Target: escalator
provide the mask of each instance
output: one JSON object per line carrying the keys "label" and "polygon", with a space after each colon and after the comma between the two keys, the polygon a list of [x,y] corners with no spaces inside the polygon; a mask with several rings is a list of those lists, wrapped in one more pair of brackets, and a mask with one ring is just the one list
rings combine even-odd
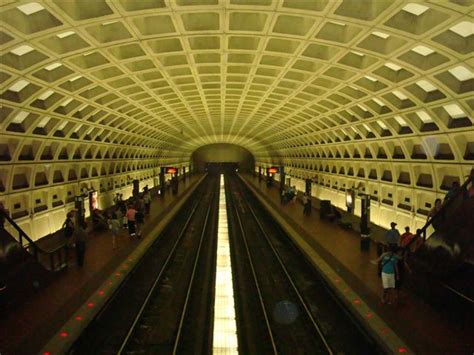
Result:
{"label": "escalator", "polygon": [[[411,280],[412,288],[419,292],[431,303],[453,311],[462,316],[469,314],[468,309],[474,312],[474,197],[470,196],[469,191],[472,187],[474,177],[472,173],[460,188],[445,202],[443,206],[423,228],[417,231],[417,237],[412,242],[419,243],[418,247],[408,255],[407,262],[411,271]],[[434,227],[434,232],[427,238],[427,230]]]}
{"label": "escalator", "polygon": [[1,211],[5,226],[0,226],[0,286],[2,290],[0,292],[0,307],[3,312],[13,310],[31,296],[49,284],[56,276],[58,271],[62,270],[67,264],[67,254],[66,250],[62,248],[52,251],[46,251],[38,247],[12,219],[2,211]]}

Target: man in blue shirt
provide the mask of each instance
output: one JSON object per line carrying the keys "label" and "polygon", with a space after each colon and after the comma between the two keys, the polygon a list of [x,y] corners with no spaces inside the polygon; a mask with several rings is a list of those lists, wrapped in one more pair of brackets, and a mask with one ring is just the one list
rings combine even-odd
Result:
{"label": "man in blue shirt", "polygon": [[397,296],[395,292],[396,282],[397,277],[398,279],[398,263],[399,257],[395,253],[398,247],[391,245],[389,251],[381,255],[377,261],[380,263],[381,269],[381,274],[383,289],[382,303],[390,303],[397,300]]}
{"label": "man in blue shirt", "polygon": [[390,227],[391,225],[391,229],[385,232],[385,240],[389,247],[389,248],[392,246],[398,247],[400,239],[400,234],[398,230],[394,227],[397,225],[395,222],[391,222]]}

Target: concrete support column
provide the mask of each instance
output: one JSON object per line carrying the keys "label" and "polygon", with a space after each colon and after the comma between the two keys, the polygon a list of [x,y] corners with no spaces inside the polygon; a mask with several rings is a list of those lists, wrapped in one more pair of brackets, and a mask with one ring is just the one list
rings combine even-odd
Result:
{"label": "concrete support column", "polygon": [[285,173],[284,166],[280,166],[279,168],[280,178],[280,194],[285,188],[285,180],[286,178]]}
{"label": "concrete support column", "polygon": [[139,181],[138,179],[134,179],[133,182],[132,196],[135,197],[137,197],[139,194]]}
{"label": "concrete support column", "polygon": [[159,179],[160,187],[160,193],[161,197],[164,197],[166,188],[165,183],[165,169],[166,168],[162,167],[160,169]]}

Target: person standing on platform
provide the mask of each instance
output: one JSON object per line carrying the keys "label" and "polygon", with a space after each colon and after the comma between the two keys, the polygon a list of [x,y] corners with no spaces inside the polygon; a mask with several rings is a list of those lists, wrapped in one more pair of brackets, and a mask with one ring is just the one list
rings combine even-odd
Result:
{"label": "person standing on platform", "polygon": [[137,209],[137,211],[135,215],[136,235],[139,239],[142,235],[142,231],[144,223],[144,216],[143,209]]}
{"label": "person standing on platform", "polygon": [[115,206],[119,206],[120,202],[120,194],[118,193],[116,193],[115,198],[114,196],[113,201]]}
{"label": "person standing on platform", "polygon": [[386,303],[390,304],[395,301],[396,293],[395,286],[396,288],[396,280],[398,276],[398,262],[399,258],[396,253],[397,247],[392,245],[388,252],[383,253],[379,258],[369,261],[376,265],[378,265],[380,276],[382,279],[383,292],[382,295],[382,303]]}
{"label": "person standing on platform", "polygon": [[78,267],[82,267],[84,263],[86,244],[87,233],[86,230],[87,226],[84,221],[78,227],[75,232],[75,244],[77,263]]}
{"label": "person standing on platform", "polygon": [[395,290],[396,284],[396,280],[398,273],[398,257],[396,254],[397,247],[392,244],[389,249],[389,251],[382,254],[377,260],[380,266],[383,289],[382,300],[382,304],[396,302],[396,295]]}
{"label": "person standing on platform", "polygon": [[151,195],[148,189],[144,192],[144,194],[143,199],[145,207],[145,214],[148,215],[149,215],[150,211],[151,201]]}
{"label": "person standing on platform", "polygon": [[385,232],[385,240],[389,248],[392,246],[397,247],[398,247],[400,240],[400,235],[399,231],[395,228],[397,224],[395,222],[391,222],[390,226],[392,228]]}
{"label": "person standing on platform", "polygon": [[309,215],[310,213],[310,200],[306,192],[303,195],[303,214],[305,215]]}
{"label": "person standing on platform", "polygon": [[111,230],[112,236],[112,241],[113,249],[117,249],[117,237],[120,231],[121,227],[121,223],[118,217],[116,212],[113,212],[111,218],[109,221],[109,229]]}
{"label": "person standing on platform", "polygon": [[128,230],[129,233],[132,238],[136,236],[136,215],[137,211],[136,210],[131,203],[128,207],[128,209],[126,215],[127,220]]}
{"label": "person standing on platform", "polygon": [[75,212],[71,211],[67,213],[65,222],[64,222],[63,226],[64,236],[66,240],[66,244],[69,246],[72,242],[71,240],[74,234],[75,229],[74,218],[74,213]]}
{"label": "person standing on platform", "polygon": [[405,229],[405,233],[403,233],[400,237],[400,247],[405,248],[411,241],[415,236],[410,232],[410,230],[409,226],[406,226]]}

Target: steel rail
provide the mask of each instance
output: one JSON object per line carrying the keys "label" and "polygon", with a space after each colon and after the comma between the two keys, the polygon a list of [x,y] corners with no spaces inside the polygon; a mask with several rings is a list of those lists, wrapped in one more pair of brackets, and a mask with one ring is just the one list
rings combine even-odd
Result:
{"label": "steel rail", "polygon": [[199,260],[201,256],[201,251],[204,238],[207,230],[210,213],[212,208],[212,204],[210,204],[206,213],[206,217],[204,223],[201,234],[198,249],[195,258],[192,272],[183,308],[180,319],[173,349],[173,354],[177,353],[183,327],[189,300],[193,285]]}
{"label": "steel rail", "polygon": [[176,250],[178,245],[185,233],[189,225],[191,220],[195,213],[199,204],[199,200],[193,208],[184,226],[167,258],[155,280],[145,299],[136,316],[126,335],[122,341],[121,345],[117,353],[119,355],[123,354],[123,352],[131,336],[135,330],[137,324],[150,300],[151,297],[163,275],[168,265]]}
{"label": "steel rail", "polygon": [[253,209],[247,201],[247,205],[261,231],[279,263],[286,276],[297,296],[304,309],[314,328],[320,337],[329,354],[333,355],[333,352],[326,339],[320,327],[312,315],[310,310],[292,278],[284,264],[278,252],[275,248],[268,235],[260,222]]}
{"label": "steel rail", "polygon": [[254,282],[256,286],[259,302],[263,312],[268,332],[270,338],[273,351],[274,354],[278,354],[277,348],[273,333],[271,327],[268,315],[263,301],[263,297],[259,282],[256,273],[254,265],[248,245],[246,238],[246,234],[244,230],[240,214],[236,205],[234,196],[232,197],[233,207],[238,221],[239,227],[242,237],[247,255]]}

